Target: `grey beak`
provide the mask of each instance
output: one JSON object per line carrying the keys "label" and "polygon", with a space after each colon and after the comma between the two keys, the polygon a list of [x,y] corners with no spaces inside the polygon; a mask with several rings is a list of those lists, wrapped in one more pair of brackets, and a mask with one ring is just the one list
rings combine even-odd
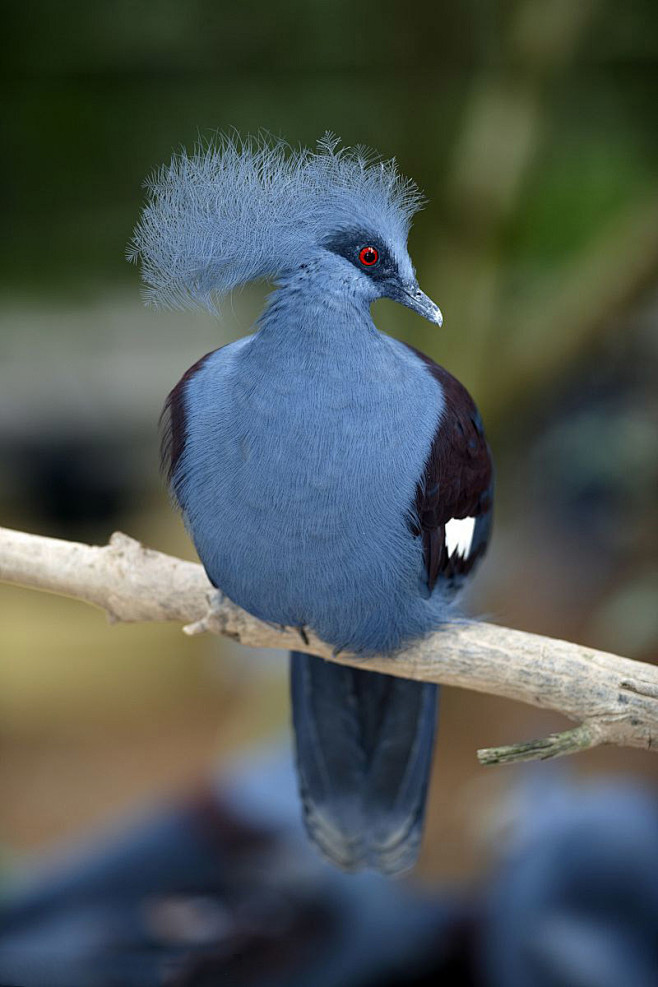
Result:
{"label": "grey beak", "polygon": [[438,326],[443,326],[443,317],[439,308],[419,287],[415,282],[410,284],[396,284],[390,292],[389,296]]}

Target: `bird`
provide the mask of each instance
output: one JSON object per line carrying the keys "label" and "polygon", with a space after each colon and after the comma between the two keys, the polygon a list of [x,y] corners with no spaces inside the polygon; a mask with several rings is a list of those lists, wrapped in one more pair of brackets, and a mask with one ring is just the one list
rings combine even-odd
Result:
{"label": "bird", "polygon": [[[178,152],[146,181],[146,200],[126,254],[140,266],[146,303],[183,310],[196,305],[220,315],[222,297],[253,280],[274,285],[252,334],[210,352],[193,365],[169,394],[163,414],[163,465],[172,492],[209,579],[217,591],[259,619],[296,630],[305,643],[310,629],[335,650],[361,656],[388,656],[439,627],[456,612],[459,592],[486,550],[492,522],[493,465],[480,414],[464,386],[428,356],[375,328],[370,305],[379,298],[393,299],[440,327],[442,311],[421,289],[406,245],[412,218],[425,202],[416,184],[400,174],[397,164],[361,147],[347,147],[328,132],[310,149],[267,135],[243,137],[236,133],[216,136]],[[438,712],[438,686],[330,662],[301,650],[290,653],[290,685],[298,783],[307,833],[327,859],[347,872],[371,868],[392,876],[413,868],[420,848]]]}
{"label": "bird", "polygon": [[501,860],[487,881],[478,923],[480,935],[476,953],[484,984],[488,987],[591,987],[651,987],[656,984],[658,967],[658,803],[655,786],[613,776],[591,779],[543,776],[528,785],[514,819]]}

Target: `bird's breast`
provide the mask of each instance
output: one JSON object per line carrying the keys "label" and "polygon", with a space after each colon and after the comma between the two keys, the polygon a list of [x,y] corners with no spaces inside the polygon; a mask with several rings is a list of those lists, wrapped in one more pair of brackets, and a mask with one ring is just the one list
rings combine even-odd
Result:
{"label": "bird's breast", "polygon": [[281,623],[319,624],[313,613],[320,599],[335,599],[337,607],[352,608],[365,583],[384,596],[395,593],[394,578],[407,579],[416,591],[423,549],[409,532],[408,517],[441,409],[436,384],[422,368],[407,360],[379,361],[374,368],[347,366],[336,359],[319,373],[308,367],[292,365],[286,374],[248,374],[209,363],[190,383],[187,396],[187,437],[181,464],[183,508],[200,555],[213,581],[235,601],[257,615]]}

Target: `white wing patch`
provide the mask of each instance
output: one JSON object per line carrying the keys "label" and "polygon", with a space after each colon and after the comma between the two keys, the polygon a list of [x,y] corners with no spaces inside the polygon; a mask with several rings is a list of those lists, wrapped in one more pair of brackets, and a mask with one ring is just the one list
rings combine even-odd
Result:
{"label": "white wing patch", "polygon": [[467,558],[472,543],[475,525],[475,517],[469,517],[460,519],[453,518],[448,521],[445,526],[445,539],[447,551],[449,557],[454,554],[458,554],[463,558]]}

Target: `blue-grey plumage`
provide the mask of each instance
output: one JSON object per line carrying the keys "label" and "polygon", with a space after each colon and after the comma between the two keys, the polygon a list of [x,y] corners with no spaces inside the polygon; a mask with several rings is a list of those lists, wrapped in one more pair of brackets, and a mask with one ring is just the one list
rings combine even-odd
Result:
{"label": "blue-grey plumage", "polygon": [[[271,276],[278,285],[252,335],[208,355],[188,372],[169,398],[168,465],[173,489],[210,580],[228,596],[258,618],[312,630],[333,646],[366,654],[387,654],[438,626],[448,617],[458,587],[486,545],[490,517],[491,465],[479,418],[467,392],[448,374],[416,351],[377,331],[369,307],[377,297],[390,296],[440,324],[440,310],[420,291],[405,244],[410,218],[419,201],[414,187],[399,178],[393,164],[374,162],[325,142],[317,152],[287,152],[280,144],[226,144],[179,159],[151,185],[151,198],[133,242],[153,294],[166,303],[211,302],[215,295],[256,276]],[[344,668],[296,653],[292,662],[292,693],[298,769],[308,831],[328,857],[349,870],[368,865],[393,873],[413,864],[420,838],[436,720],[436,687]]]}
{"label": "blue-grey plumage", "polygon": [[642,788],[638,782],[620,778],[567,780],[542,773],[520,796],[501,862],[484,897],[480,925],[482,931],[478,961],[478,982],[489,987],[637,987],[654,987],[658,981],[658,803],[654,786]]}
{"label": "blue-grey plumage", "polygon": [[415,863],[421,839],[437,717],[438,687],[322,661],[311,655],[295,652],[291,656],[291,689],[299,784],[306,826],[313,840],[330,860],[349,871],[366,865],[389,875],[409,869]]}
{"label": "blue-grey plumage", "polygon": [[422,592],[423,568],[422,543],[410,535],[408,518],[441,409],[441,395],[431,375],[406,347],[375,331],[366,305],[361,313],[347,296],[319,291],[313,272],[308,274],[308,287],[291,297],[282,296],[265,315],[258,333],[213,353],[188,382],[182,397],[187,436],[174,476],[175,488],[199,554],[216,584],[236,603],[263,619],[286,625],[310,627],[335,647],[373,653],[387,652],[434,627],[446,614],[441,592],[425,598]]}

